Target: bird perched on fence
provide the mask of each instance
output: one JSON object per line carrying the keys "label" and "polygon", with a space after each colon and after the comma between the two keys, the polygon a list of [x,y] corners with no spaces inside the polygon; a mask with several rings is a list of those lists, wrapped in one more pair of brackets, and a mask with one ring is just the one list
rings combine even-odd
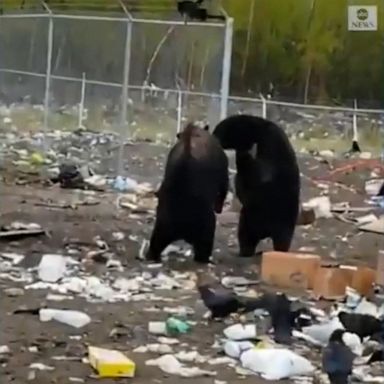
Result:
{"label": "bird perched on fence", "polygon": [[184,17],[185,23],[188,18],[194,20],[205,21],[209,19],[214,19],[225,20],[225,17],[221,15],[210,15],[206,9],[200,7],[205,0],[198,0],[194,1],[190,0],[177,0],[177,9],[181,16]]}
{"label": "bird perched on fence", "polygon": [[337,329],[331,334],[328,344],[324,349],[322,356],[322,364],[324,372],[328,375],[331,384],[348,384],[348,379],[352,372],[353,362],[355,356],[347,345],[344,344],[343,337],[345,331],[341,329]]}

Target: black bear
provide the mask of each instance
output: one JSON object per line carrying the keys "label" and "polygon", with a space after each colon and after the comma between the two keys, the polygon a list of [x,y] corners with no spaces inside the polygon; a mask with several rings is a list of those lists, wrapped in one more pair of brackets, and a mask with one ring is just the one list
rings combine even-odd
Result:
{"label": "black bear", "polygon": [[190,122],[182,132],[177,135],[178,140],[169,153],[166,163],[164,178],[157,193],[158,203],[156,214],[156,219],[150,242],[149,248],[146,256],[147,260],[158,262],[161,258],[162,251],[171,243],[177,240],[184,240],[193,246],[195,262],[208,263],[212,253],[216,223],[215,213],[221,213],[227,193],[229,184],[228,165],[228,160],[225,153],[217,139],[208,132],[208,125],[203,129]]}
{"label": "black bear", "polygon": [[290,247],[299,211],[300,185],[300,174],[295,152],[282,128],[270,121],[259,117],[242,114],[228,117],[218,124],[213,133],[219,140],[224,149],[231,149],[236,151],[236,163],[237,173],[235,179],[236,194],[242,204],[238,229],[238,238],[240,250],[240,256],[248,257],[253,255],[260,240],[268,237],[272,238],[274,250],[287,252]]}

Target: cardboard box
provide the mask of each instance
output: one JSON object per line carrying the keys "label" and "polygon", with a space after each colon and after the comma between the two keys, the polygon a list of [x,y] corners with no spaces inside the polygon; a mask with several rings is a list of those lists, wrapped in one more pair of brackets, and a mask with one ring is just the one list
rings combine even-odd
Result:
{"label": "cardboard box", "polygon": [[349,270],[330,265],[331,266],[323,266],[318,269],[315,280],[314,286],[313,293],[316,298],[333,299],[340,299],[344,297],[346,293],[346,288],[350,279],[349,276]]}
{"label": "cardboard box", "polygon": [[294,288],[313,289],[314,285],[316,274],[321,265],[321,258],[317,255],[304,253],[282,252],[270,251],[272,252],[264,252],[262,257],[261,274],[262,279],[266,282],[277,286],[289,288],[289,287]]}

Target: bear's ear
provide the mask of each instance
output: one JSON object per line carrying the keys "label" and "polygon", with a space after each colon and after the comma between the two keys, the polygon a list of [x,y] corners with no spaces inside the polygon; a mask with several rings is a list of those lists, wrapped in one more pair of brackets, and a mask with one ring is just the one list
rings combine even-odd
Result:
{"label": "bear's ear", "polygon": [[204,130],[209,132],[209,124],[206,124],[203,129],[204,129]]}

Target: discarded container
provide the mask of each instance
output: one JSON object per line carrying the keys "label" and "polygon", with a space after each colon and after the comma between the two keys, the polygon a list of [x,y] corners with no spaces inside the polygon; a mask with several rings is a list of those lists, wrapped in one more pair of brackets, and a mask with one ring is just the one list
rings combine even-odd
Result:
{"label": "discarded container", "polygon": [[317,255],[303,253],[285,252],[280,252],[272,251],[263,253],[261,271],[261,275],[263,280],[268,283],[282,287],[288,287],[308,289],[312,289],[314,285],[316,274],[321,265],[321,258]]}
{"label": "discarded container", "polygon": [[255,339],[257,334],[256,329],[256,325],[254,324],[245,324],[247,325],[239,324],[235,324],[233,325],[228,327],[223,331],[225,336],[229,339],[232,340],[237,341]]}
{"label": "discarded container", "polygon": [[384,251],[382,250],[380,250],[378,254],[377,262],[376,279],[376,283],[379,285],[384,286]]}
{"label": "discarded container", "polygon": [[383,185],[384,179],[372,179],[365,182],[365,191],[367,195],[372,196],[377,196],[379,192],[382,185]]}
{"label": "discarded container", "polygon": [[42,258],[38,267],[38,276],[40,280],[47,282],[56,282],[61,279],[64,275],[66,271],[66,259],[63,255],[49,254],[45,254]]}
{"label": "discarded container", "polygon": [[337,266],[333,266],[323,266],[318,269],[315,280],[313,292],[315,296],[319,298],[330,299],[336,299],[343,298],[346,294],[346,290],[348,283],[348,277],[346,271],[342,269]]}
{"label": "discarded container", "polygon": [[174,317],[171,317],[167,319],[166,324],[166,330],[168,335],[173,335],[184,334],[190,331],[191,326],[186,322],[178,319]]}
{"label": "discarded container", "polygon": [[44,308],[45,309],[40,309],[39,314],[40,321],[45,322],[53,320],[72,326],[76,328],[80,328],[90,323],[91,319],[88,315],[83,312],[72,310],[63,310]]}
{"label": "discarded container", "polygon": [[295,376],[308,375],[314,372],[315,369],[309,360],[287,349],[280,349],[269,348],[265,349],[253,349],[245,351],[240,358],[241,363],[243,368],[251,370],[253,372],[260,374],[265,380],[278,380]]}
{"label": "discarded container", "polygon": [[113,184],[113,188],[121,192],[136,191],[138,184],[136,181],[128,177],[117,176],[114,181]]}
{"label": "discarded container", "polygon": [[243,352],[247,350],[255,347],[254,344],[249,341],[237,341],[229,340],[225,342],[224,347],[224,351],[226,355],[232,358],[239,358],[242,353]]}
{"label": "discarded container", "polygon": [[113,377],[126,377],[133,378],[135,375],[136,366],[135,363],[119,351],[89,346],[88,351],[89,356],[88,356],[90,364],[98,373],[100,378]]}
{"label": "discarded container", "polygon": [[167,335],[167,327],[165,322],[149,322],[148,325],[148,332],[154,335]]}

